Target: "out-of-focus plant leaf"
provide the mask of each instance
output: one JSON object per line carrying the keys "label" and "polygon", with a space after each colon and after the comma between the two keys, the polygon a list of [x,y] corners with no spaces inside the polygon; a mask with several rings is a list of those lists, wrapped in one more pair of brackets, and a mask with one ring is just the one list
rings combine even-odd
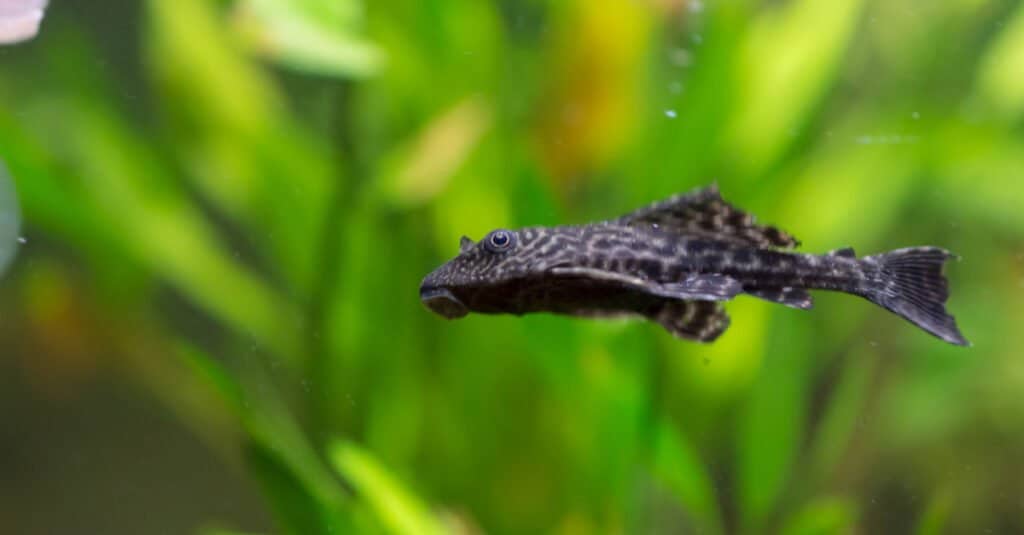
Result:
{"label": "out-of-focus plant leaf", "polygon": [[784,535],[830,535],[852,533],[856,522],[856,505],[849,500],[842,498],[821,498],[808,504],[789,518],[780,532]]}
{"label": "out-of-focus plant leaf", "polygon": [[[47,102],[41,102],[38,94],[31,98],[5,100],[0,107],[0,146],[14,182],[24,222],[41,232],[55,236],[75,247],[85,261],[96,273],[98,285],[120,288],[133,288],[140,279],[140,267],[130,260],[125,246],[116,237],[116,228],[124,223],[118,220],[113,227],[106,218],[108,214],[96,213],[92,205],[81,201],[78,181],[69,176],[66,167],[61,165],[61,153],[49,146],[50,134],[63,120],[35,110],[48,110]],[[76,93],[89,93],[81,84],[72,86]],[[0,93],[0,98],[9,97]]]}
{"label": "out-of-focus plant leaf", "polygon": [[20,211],[15,188],[5,164],[0,159],[0,275],[2,275],[16,254],[20,230]]}
{"label": "out-of-focus plant leaf", "polygon": [[[657,76],[644,101],[651,106],[643,108],[649,115],[636,137],[637,146],[621,174],[630,180],[619,180],[616,186],[625,187],[632,203],[639,205],[655,199],[705,184],[715,176],[723,137],[739,90],[735,79],[737,69],[733,68],[751,12],[750,2],[691,2],[691,5],[707,5],[699,31],[674,37],[682,42],[658,53],[664,67],[653,72]],[[664,21],[669,28],[674,27],[675,21],[671,19]],[[630,179],[643,176],[643,180]]]}
{"label": "out-of-focus plant leaf", "polygon": [[771,345],[738,420],[737,447],[738,492],[742,523],[745,528],[759,530],[774,507],[784,488],[793,476],[791,470],[801,445],[805,426],[808,380],[805,349],[799,341],[806,340],[798,325],[776,319],[772,324],[772,336],[777,342]]}
{"label": "out-of-focus plant leaf", "polygon": [[[102,113],[89,103],[81,102],[64,108],[65,118],[72,125],[65,139],[66,149],[74,160],[81,177],[84,198],[118,230],[118,237],[135,256],[136,260],[180,289],[200,306],[240,332],[264,343],[281,357],[294,357],[296,350],[296,325],[281,324],[281,313],[293,308],[227,252],[209,224],[156,160],[111,113]],[[131,226],[117,223],[132,220]]]}
{"label": "out-of-focus plant leaf", "polygon": [[722,531],[719,507],[712,482],[698,453],[668,422],[660,422],[655,447],[654,475],[667,486],[685,508],[697,521],[700,527],[697,531],[704,533],[718,533]]}
{"label": "out-of-focus plant leaf", "polygon": [[185,345],[179,349],[180,358],[196,378],[217,394],[218,398],[232,414],[240,425],[244,425],[248,417],[248,411],[243,390],[241,386],[231,374],[209,356],[196,348]]}
{"label": "out-of-focus plant leaf", "polygon": [[745,156],[735,162],[744,176],[756,176],[774,161],[795,138],[793,129],[800,127],[839,71],[838,67],[860,15],[863,0],[841,0],[825,3],[814,0],[800,0],[772,6],[762,13],[748,33],[737,65],[739,96],[729,135],[731,153]]}
{"label": "out-of-focus plant leaf", "polygon": [[[844,130],[849,136],[850,144],[838,144],[811,157],[811,161],[795,171],[780,209],[784,213],[803,214],[803,221],[810,221],[814,224],[801,226],[797,234],[809,250],[824,250],[857,240],[858,254],[864,254],[863,245],[871,243],[891,228],[900,213],[899,209],[913,192],[914,180],[913,170],[914,160],[907,157],[906,151],[890,146],[853,144],[854,133]],[[849,209],[850,206],[870,206],[872,209]],[[884,189],[877,188],[880,183],[886,184]],[[862,177],[872,177],[870,182]],[[849,229],[857,229],[853,234]]]}
{"label": "out-of-focus plant leaf", "polygon": [[[543,112],[539,117],[540,152],[552,178],[562,193],[579,174],[617,155],[635,127],[637,117],[629,111],[638,97],[640,73],[637,60],[646,53],[652,24],[651,11],[644,6],[628,2],[564,2],[554,4],[556,17],[555,43],[547,58],[551,65],[552,80],[548,82],[547,94],[542,100]],[[617,39],[606,39],[613,34]]]}
{"label": "out-of-focus plant leaf", "polygon": [[[274,123],[276,114],[282,110],[284,101],[273,80],[256,65],[247,61],[223,30],[214,4],[198,0],[148,0],[146,41],[147,65],[156,85],[155,89],[173,103],[182,107],[181,111],[205,120],[210,127],[229,135],[253,136]],[[230,192],[236,196],[244,192],[239,185],[233,185]],[[224,198],[225,202],[246,200],[244,196],[238,199]],[[237,91],[244,86],[245,92]]]}
{"label": "out-of-focus plant leaf", "polygon": [[148,67],[162,107],[175,155],[185,164],[184,177],[195,183],[203,195],[249,233],[249,238],[268,252],[267,261],[290,282],[288,289],[303,297],[309,292],[318,272],[326,211],[338,175],[324,137],[299,126],[287,108],[281,91],[270,74],[245,55],[226,31],[215,4],[193,0],[149,0],[147,41]]}
{"label": "out-of-focus plant leaf", "polygon": [[877,361],[864,350],[852,351],[846,358],[847,362],[840,375],[838,384],[832,391],[830,402],[816,432],[807,459],[808,479],[813,482],[818,482],[827,477],[836,466],[855,431],[871,376]]}
{"label": "out-of-focus plant leaf", "polygon": [[730,304],[729,313],[736,322],[743,321],[742,329],[731,328],[712,345],[695,347],[678,343],[676,339],[666,338],[664,342],[676,369],[676,383],[685,385],[686,389],[699,393],[700,398],[722,401],[731,399],[748,389],[756,380],[766,354],[766,337],[771,319],[769,307],[752,300],[739,300]]}
{"label": "out-of-focus plant leaf", "polygon": [[328,76],[362,78],[376,73],[383,64],[383,54],[376,46],[358,34],[364,21],[362,0],[241,0],[236,6],[235,18],[236,26],[253,50],[289,68]]}
{"label": "out-of-focus plant leaf", "polygon": [[337,508],[332,508],[318,499],[304,483],[280,452],[269,449],[257,442],[250,442],[247,448],[247,459],[269,498],[278,520],[285,532],[294,535],[324,535],[354,532],[347,518],[341,515]]}
{"label": "out-of-focus plant leaf", "polygon": [[419,133],[413,141],[399,149],[389,162],[384,165],[387,170],[379,183],[384,195],[397,205],[407,206],[420,204],[432,199],[445,188],[452,177],[476,147],[490,125],[491,119],[490,107],[479,97],[471,97],[458,103],[435,118]]}
{"label": "out-of-focus plant leaf", "polygon": [[374,511],[381,524],[389,529],[392,533],[406,535],[439,535],[447,532],[444,526],[430,511],[426,504],[405,487],[396,477],[391,474],[368,452],[349,442],[337,442],[330,447],[329,456],[336,470],[355,487],[356,493],[365,500]]}
{"label": "out-of-focus plant leaf", "polygon": [[209,357],[197,349],[183,345],[180,351],[181,356],[197,377],[209,384],[235,415],[248,437],[247,453],[281,517],[291,529],[290,533],[331,533],[331,527],[343,522],[342,507],[347,504],[345,492],[306,440],[301,430],[277,398],[271,386],[262,384],[259,396],[249,396],[234,376]]}
{"label": "out-of-focus plant leaf", "polygon": [[1014,120],[1019,118],[1024,111],[1024,76],[1019,75],[1024,67],[1024,6],[1021,6],[1003,29],[983,58],[977,80],[977,89],[986,102],[1005,120]]}
{"label": "out-of-focus plant leaf", "polygon": [[946,213],[965,212],[961,219],[948,219],[944,222],[952,225],[986,222],[998,228],[1024,228],[1024,211],[1018,208],[1024,205],[1024,189],[1018,187],[1020,182],[1017,173],[1024,165],[1024,144],[1018,140],[1009,139],[1000,131],[984,125],[955,124],[936,134],[938,138],[935,148],[932,152],[936,165],[944,171],[943,176],[939,177],[943,194],[930,199]]}
{"label": "out-of-focus plant leaf", "polygon": [[916,535],[941,535],[948,532],[946,528],[953,506],[953,494],[949,491],[944,489],[937,492],[933,497],[919,520],[915,531]]}

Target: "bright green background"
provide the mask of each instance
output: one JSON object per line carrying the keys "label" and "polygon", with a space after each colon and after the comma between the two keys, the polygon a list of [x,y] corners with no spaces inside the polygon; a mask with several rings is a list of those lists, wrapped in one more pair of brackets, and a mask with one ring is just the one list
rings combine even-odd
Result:
{"label": "bright green background", "polygon": [[[53,2],[36,42],[0,49],[0,153],[15,177],[26,219],[21,255],[0,284],[0,418],[0,532],[209,533],[883,533],[1023,532],[1024,515],[1024,4],[975,0],[606,1],[476,0],[147,0]],[[674,340],[655,325],[536,316],[439,319],[420,306],[416,289],[423,275],[456,253],[459,235],[477,238],[492,228],[599,220],[716,180],[727,199],[790,231],[815,253],[852,244],[862,255],[922,243],[950,248],[964,257],[950,269],[951,306],[974,348],[950,347],[860,299],[820,293],[810,314],[742,297],[729,305],[734,327],[711,347]]]}

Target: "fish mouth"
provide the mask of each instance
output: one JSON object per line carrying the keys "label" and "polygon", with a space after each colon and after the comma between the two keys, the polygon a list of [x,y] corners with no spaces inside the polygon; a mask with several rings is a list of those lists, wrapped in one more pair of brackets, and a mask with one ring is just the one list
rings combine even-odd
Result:
{"label": "fish mouth", "polygon": [[455,319],[460,318],[468,314],[468,308],[449,289],[442,287],[423,285],[420,289],[420,293],[421,301],[432,311],[448,319]]}

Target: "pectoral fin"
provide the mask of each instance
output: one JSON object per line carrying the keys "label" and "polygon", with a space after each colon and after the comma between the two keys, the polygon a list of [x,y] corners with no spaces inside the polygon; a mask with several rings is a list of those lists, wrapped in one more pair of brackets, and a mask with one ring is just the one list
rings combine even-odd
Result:
{"label": "pectoral fin", "polygon": [[707,301],[667,301],[651,312],[649,317],[660,324],[675,337],[707,343],[717,339],[730,326],[730,318],[718,303]]}
{"label": "pectoral fin", "polygon": [[719,301],[730,300],[743,291],[742,284],[732,278],[721,275],[692,275],[681,281],[666,283],[657,282],[615,272],[593,268],[583,267],[556,267],[551,270],[552,274],[559,276],[584,277],[616,283],[658,296],[672,299],[685,300]]}

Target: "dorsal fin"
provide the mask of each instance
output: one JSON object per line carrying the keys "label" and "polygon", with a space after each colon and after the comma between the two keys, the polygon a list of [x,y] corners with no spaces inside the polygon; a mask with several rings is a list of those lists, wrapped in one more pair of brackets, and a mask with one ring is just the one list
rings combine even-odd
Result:
{"label": "dorsal fin", "polygon": [[718,303],[709,301],[683,301],[671,300],[665,302],[649,312],[649,317],[660,324],[675,337],[707,343],[715,340],[729,327],[730,321],[729,316]]}
{"label": "dorsal fin", "polygon": [[616,223],[632,226],[656,226],[664,230],[700,238],[720,240],[738,244],[757,247],[790,249],[799,246],[799,241],[789,234],[775,227],[757,224],[755,217],[736,208],[722,199],[716,186],[674,196],[638,209],[616,219]]}

